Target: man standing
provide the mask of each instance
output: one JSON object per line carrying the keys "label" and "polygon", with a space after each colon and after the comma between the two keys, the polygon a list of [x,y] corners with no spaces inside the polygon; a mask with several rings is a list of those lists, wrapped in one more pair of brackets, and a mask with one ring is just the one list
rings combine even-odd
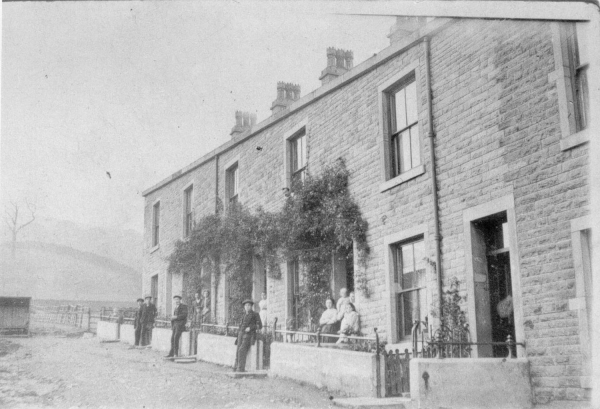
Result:
{"label": "man standing", "polygon": [[204,301],[201,297],[200,292],[195,292],[195,298],[192,302],[192,309],[191,320],[190,325],[192,328],[200,326],[202,319],[202,311],[204,307]]}
{"label": "man standing", "polygon": [[156,306],[152,302],[152,296],[146,296],[144,302],[144,309],[142,315],[142,336],[141,345],[149,348],[151,343],[151,337],[153,325],[157,314]]}
{"label": "man standing", "polygon": [[137,299],[138,308],[135,313],[134,324],[134,332],[135,336],[134,347],[140,346],[140,340],[142,335],[143,323],[142,319],[145,310],[144,301],[141,297]]}
{"label": "man standing", "polygon": [[262,329],[261,320],[259,314],[253,311],[252,309],[254,302],[251,300],[246,300],[242,302],[245,312],[239,327],[236,343],[237,347],[236,357],[236,361],[234,365],[234,371],[241,372],[245,372],[246,358],[251,345],[254,345],[256,338],[256,331]]}
{"label": "man standing", "polygon": [[175,305],[171,319],[172,327],[171,348],[169,353],[165,358],[170,358],[178,356],[179,352],[179,344],[181,336],[185,328],[186,323],[187,319],[188,311],[187,305],[181,303],[181,296],[177,295],[173,297]]}

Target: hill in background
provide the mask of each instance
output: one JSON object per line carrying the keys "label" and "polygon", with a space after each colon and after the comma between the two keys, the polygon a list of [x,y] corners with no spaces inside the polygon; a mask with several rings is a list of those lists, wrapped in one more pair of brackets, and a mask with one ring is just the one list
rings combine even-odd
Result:
{"label": "hill in background", "polygon": [[0,276],[2,283],[0,290],[1,295],[30,296],[39,299],[46,299],[84,301],[98,300],[105,301],[127,301],[134,300],[141,295],[141,261],[142,235],[136,232],[82,227],[74,223],[50,219],[42,219],[34,222],[24,230],[18,241],[16,260],[14,264],[11,255],[11,245],[6,236],[0,248]]}

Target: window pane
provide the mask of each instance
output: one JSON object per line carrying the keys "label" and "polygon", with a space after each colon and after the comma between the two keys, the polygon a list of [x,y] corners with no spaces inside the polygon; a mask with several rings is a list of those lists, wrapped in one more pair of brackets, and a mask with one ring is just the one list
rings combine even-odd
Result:
{"label": "window pane", "polygon": [[412,331],[412,326],[415,320],[424,320],[425,305],[422,296],[423,291],[418,290],[413,291],[401,294],[402,312],[402,328],[399,334],[403,337],[410,336]]}
{"label": "window pane", "polygon": [[297,140],[292,140],[290,143],[290,150],[291,158],[290,156],[291,171],[292,173],[296,171],[298,168],[297,163],[298,165],[298,151]]}
{"label": "window pane", "polygon": [[306,162],[306,155],[305,157],[306,149],[306,139],[305,135],[302,135],[302,136],[298,138],[298,169],[302,168],[305,166]]}
{"label": "window pane", "polygon": [[400,135],[401,149],[401,161],[400,165],[401,173],[411,169],[412,168],[411,161],[410,137],[410,130],[406,130]]}
{"label": "window pane", "polygon": [[418,121],[417,97],[416,86],[416,82],[413,82],[406,86],[405,90],[406,94],[406,106],[407,124],[412,124]]}
{"label": "window pane", "polygon": [[391,141],[391,151],[392,173],[392,177],[397,176],[400,172],[400,135],[393,135]]}
{"label": "window pane", "polygon": [[395,112],[395,129],[393,129],[393,133],[406,127],[407,125],[406,112],[405,89],[402,89],[394,94]]}
{"label": "window pane", "polygon": [[424,241],[422,240],[413,244],[414,253],[415,269],[415,287],[420,287],[425,285],[425,270],[426,266],[425,255],[426,257]]}
{"label": "window pane", "polygon": [[411,144],[411,148],[412,168],[420,164],[420,144],[419,135],[418,124],[417,124],[410,128]]}
{"label": "window pane", "polygon": [[408,289],[414,287],[414,267],[413,246],[412,244],[408,244],[401,247],[401,256],[402,278],[402,289]]}
{"label": "window pane", "polygon": [[233,172],[234,184],[233,182],[234,195],[237,195],[238,193],[238,182],[239,184],[238,177],[238,168],[236,167]]}

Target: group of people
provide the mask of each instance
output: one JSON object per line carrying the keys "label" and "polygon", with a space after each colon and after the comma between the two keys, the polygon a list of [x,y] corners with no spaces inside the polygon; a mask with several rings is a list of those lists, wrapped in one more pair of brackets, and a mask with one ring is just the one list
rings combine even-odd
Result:
{"label": "group of people", "polygon": [[151,342],[152,330],[156,318],[157,312],[156,306],[152,302],[152,296],[146,296],[145,299],[137,298],[138,308],[135,313],[134,324],[135,340],[134,347],[149,347]]}
{"label": "group of people", "polygon": [[[336,344],[344,343],[348,341],[348,336],[355,335],[359,335],[360,331],[360,327],[359,316],[355,304],[355,295],[353,291],[349,293],[345,287],[340,290],[340,297],[336,304],[332,298],[326,299],[326,309],[322,314],[319,323],[321,334],[340,334]],[[323,342],[331,342],[332,337],[325,337]]]}
{"label": "group of people", "polygon": [[[192,310],[189,314],[188,306],[182,303],[182,297],[178,295],[173,296],[174,306],[171,321],[172,332],[171,337],[171,347],[169,353],[165,358],[173,358],[179,356],[179,345],[181,337],[187,326],[196,327],[200,324],[209,320],[210,314],[210,303],[209,292],[205,290],[201,298],[199,293],[195,293],[195,298],[192,302]],[[259,303],[261,310],[260,314],[253,311],[254,301],[245,299],[242,303],[244,312],[235,343],[237,345],[236,360],[234,366],[234,371],[245,372],[246,356],[251,346],[255,344],[257,331],[262,330],[263,322],[267,320],[266,311],[267,307],[266,294],[262,293],[262,299]],[[135,346],[149,346],[152,329],[156,315],[156,307],[151,302],[151,297],[147,296],[145,300],[138,298],[138,309],[136,313],[134,322],[135,336]]]}

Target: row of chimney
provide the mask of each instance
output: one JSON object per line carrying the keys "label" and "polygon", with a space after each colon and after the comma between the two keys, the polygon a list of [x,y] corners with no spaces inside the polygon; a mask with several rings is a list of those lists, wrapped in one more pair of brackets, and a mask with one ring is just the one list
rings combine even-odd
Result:
{"label": "row of chimney", "polygon": [[[326,84],[341,75],[353,68],[353,52],[351,51],[329,47],[327,50],[327,66],[322,72],[320,78],[322,85]],[[301,92],[301,87],[297,84],[282,82],[277,82],[277,97],[273,102],[271,108],[272,114],[274,115],[282,111],[300,98]],[[234,137],[243,133],[250,131],[256,123],[256,115],[248,112],[235,111],[236,124],[232,129],[230,135]]]}
{"label": "row of chimney", "polygon": [[[353,52],[351,51],[329,47],[327,50],[327,66],[321,73],[319,78],[323,85],[344,74],[353,68]],[[395,45],[412,34],[426,24],[429,19],[424,17],[406,17],[398,16],[395,23],[392,27],[388,36],[391,45]],[[283,82],[277,82],[277,98],[273,102],[271,108],[273,115],[277,114],[285,109],[300,98],[300,86],[296,84]],[[231,132],[232,137],[251,130],[252,126],[256,123],[256,115],[245,112],[236,111],[236,123]]]}

